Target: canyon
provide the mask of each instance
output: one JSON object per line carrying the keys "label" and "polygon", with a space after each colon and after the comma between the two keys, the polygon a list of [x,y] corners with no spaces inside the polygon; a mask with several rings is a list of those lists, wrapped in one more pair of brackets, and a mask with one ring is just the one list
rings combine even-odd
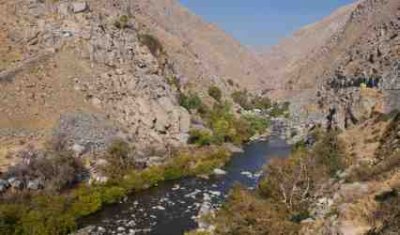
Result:
{"label": "canyon", "polygon": [[[300,144],[309,162],[300,161],[303,167],[317,159],[315,147],[336,141],[345,143],[334,147],[346,164],[334,174],[315,182],[314,188],[304,188],[304,181],[294,183],[292,196],[303,189],[309,215],[294,225],[282,219],[292,234],[393,234],[398,225],[389,219],[399,215],[393,208],[390,215],[374,216],[392,201],[398,200],[398,152],[400,148],[398,127],[400,103],[400,2],[396,0],[361,0],[340,8],[324,19],[301,29],[271,48],[255,51],[244,46],[215,25],[206,22],[175,0],[0,0],[0,159],[0,192],[5,206],[12,196],[47,191],[46,181],[51,185],[60,182],[55,177],[50,179],[44,172],[52,170],[56,174],[73,174],[66,184],[74,186],[90,182],[94,188],[74,190],[61,187],[58,191],[72,190],[71,195],[66,194],[66,215],[81,218],[98,210],[103,204],[114,203],[133,191],[145,190],[165,180],[197,175],[206,179],[210,171],[217,170],[229,161],[226,152],[235,152],[241,145],[279,129],[281,135],[296,146]],[[91,195],[100,183],[100,203],[84,212],[78,211],[70,212],[67,205],[89,200],[85,195]],[[223,227],[225,215],[223,210],[215,219],[215,224],[198,232],[230,234],[229,222]],[[8,208],[0,209],[0,225],[15,226],[2,218],[2,213],[13,218],[26,212],[11,213]],[[37,230],[27,225],[21,233],[51,234],[50,230]],[[259,201],[239,190],[241,196],[258,205]],[[72,225],[58,233],[65,234],[77,229]],[[245,229],[250,234],[264,234],[269,232]],[[288,215],[297,216],[291,204]],[[315,162],[322,169],[332,167]],[[326,134],[326,138],[319,135],[321,129]],[[260,177],[260,188],[266,179]],[[370,176],[369,171],[376,172],[376,177]]]}

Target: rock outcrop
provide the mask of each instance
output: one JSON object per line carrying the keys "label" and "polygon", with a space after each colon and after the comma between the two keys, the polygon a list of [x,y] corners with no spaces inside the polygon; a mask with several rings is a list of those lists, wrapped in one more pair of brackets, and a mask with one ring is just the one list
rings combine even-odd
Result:
{"label": "rock outcrop", "polygon": [[[12,146],[22,143],[39,144],[56,134],[66,135],[71,148],[79,146],[79,152],[105,148],[113,138],[123,138],[136,143],[138,150],[153,146],[165,147],[186,144],[191,123],[190,113],[180,106],[177,99],[178,93],[189,89],[200,93],[202,97],[207,96],[206,91],[211,84],[219,86],[227,95],[232,88],[228,81],[250,88],[259,87],[262,82],[262,67],[254,55],[216,27],[206,23],[173,0],[154,0],[136,1],[132,0],[40,1],[19,0],[15,1],[1,0],[0,5],[1,15],[0,52],[2,56],[0,67],[0,139]],[[6,150],[1,149],[0,159]]]}
{"label": "rock outcrop", "polygon": [[[271,94],[286,97],[296,103],[294,113],[305,113],[310,116],[314,113],[322,113],[328,117],[331,110],[335,110],[336,125],[341,128],[347,127],[366,117],[373,111],[389,112],[399,108],[400,91],[398,87],[400,79],[398,73],[400,56],[398,47],[400,40],[398,33],[400,29],[400,2],[395,0],[363,0],[342,8],[318,23],[308,26],[294,34],[292,38],[285,40],[264,56],[267,65],[279,64],[279,69],[270,71],[270,77],[283,81],[282,87]],[[368,94],[364,88],[369,88],[379,94]],[[302,94],[307,94],[305,99],[298,99]]]}

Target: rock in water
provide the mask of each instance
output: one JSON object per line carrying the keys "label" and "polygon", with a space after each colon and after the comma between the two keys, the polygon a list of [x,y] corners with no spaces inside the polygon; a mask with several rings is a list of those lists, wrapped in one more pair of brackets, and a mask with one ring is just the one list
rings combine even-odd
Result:
{"label": "rock in water", "polygon": [[213,170],[213,173],[216,175],[226,175],[227,173],[227,172],[221,169],[217,168]]}

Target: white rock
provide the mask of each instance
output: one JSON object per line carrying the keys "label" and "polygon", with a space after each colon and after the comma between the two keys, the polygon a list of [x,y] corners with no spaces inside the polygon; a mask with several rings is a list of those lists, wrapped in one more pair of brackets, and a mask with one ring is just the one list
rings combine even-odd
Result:
{"label": "white rock", "polygon": [[74,13],[80,13],[84,12],[88,10],[88,4],[85,2],[74,2],[76,3],[72,3],[72,8]]}
{"label": "white rock", "polygon": [[217,168],[213,170],[213,173],[216,175],[226,175],[227,173],[227,172],[221,169]]}
{"label": "white rock", "polygon": [[97,108],[101,108],[102,106],[102,101],[99,99],[95,97],[91,99],[91,101],[92,105],[96,107]]}
{"label": "white rock", "polygon": [[152,208],[154,209],[161,210],[165,210],[165,207],[164,207],[160,205],[157,206]]}
{"label": "white rock", "polygon": [[253,176],[253,174],[252,173],[247,171],[243,171],[242,173],[241,171],[241,175],[248,176],[246,177],[252,178]]}
{"label": "white rock", "polygon": [[210,201],[211,199],[210,195],[206,193],[203,193],[203,200],[206,201]]}
{"label": "white rock", "polygon": [[67,15],[69,14],[69,10],[70,8],[69,3],[60,3],[58,7],[58,13],[62,15]]}
{"label": "white rock", "polygon": [[191,193],[185,195],[184,197],[189,198],[189,197],[195,199],[196,195],[200,193],[201,191],[197,189]]}
{"label": "white rock", "polygon": [[80,145],[78,144],[74,144],[71,149],[77,156],[81,156],[85,151],[86,150],[85,146]]}
{"label": "white rock", "polygon": [[221,194],[221,192],[217,191],[210,191],[211,194],[215,196],[220,196]]}

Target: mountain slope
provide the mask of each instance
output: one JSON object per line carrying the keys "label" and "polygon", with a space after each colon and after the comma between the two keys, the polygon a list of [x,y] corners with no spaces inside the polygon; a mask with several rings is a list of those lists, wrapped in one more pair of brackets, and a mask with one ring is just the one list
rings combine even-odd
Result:
{"label": "mountain slope", "polygon": [[246,48],[226,34],[214,25],[206,23],[201,19],[183,7],[175,0],[145,0],[133,2],[135,11],[135,17],[149,27],[148,30],[156,34],[164,43],[168,52],[176,66],[192,80],[199,79],[204,83],[216,82],[226,86],[226,79],[231,79],[242,86],[249,88],[258,88],[264,81],[263,73],[264,69],[255,56]]}
{"label": "mountain slope", "polygon": [[15,151],[27,145],[39,145],[55,135],[67,136],[70,145],[80,145],[87,149],[102,149],[114,138],[123,138],[136,143],[139,149],[160,148],[165,150],[166,146],[186,144],[191,123],[190,113],[179,105],[179,92],[199,93],[202,99],[213,102],[206,92],[211,85],[219,86],[225,95],[240,86],[249,88],[260,87],[262,80],[262,67],[250,52],[215,26],[206,23],[173,0],[145,0],[141,1],[127,0],[50,1],[0,0],[1,17],[0,50],[0,139],[3,144],[0,150],[0,166],[13,160],[5,160],[4,156],[10,149]]}
{"label": "mountain slope", "polygon": [[[331,109],[337,109],[339,127],[345,127],[345,116],[355,116],[359,120],[365,113],[358,115],[355,106],[359,105],[361,99],[360,86],[363,83],[381,91],[383,103],[381,110],[387,112],[393,109],[399,108],[399,95],[397,91],[399,87],[398,68],[400,56],[399,48],[400,38],[398,34],[400,27],[400,2],[395,0],[363,0],[342,8],[320,22],[299,31],[291,38],[284,41],[264,56],[264,60],[267,66],[274,67],[277,63],[281,68],[270,71],[270,76],[281,82],[281,90],[274,92],[284,96],[293,96],[293,92],[300,93],[307,93],[307,98],[301,101],[301,105],[313,103],[326,114]],[[368,104],[368,109],[372,108],[375,104]],[[293,98],[294,103],[299,99]]]}

